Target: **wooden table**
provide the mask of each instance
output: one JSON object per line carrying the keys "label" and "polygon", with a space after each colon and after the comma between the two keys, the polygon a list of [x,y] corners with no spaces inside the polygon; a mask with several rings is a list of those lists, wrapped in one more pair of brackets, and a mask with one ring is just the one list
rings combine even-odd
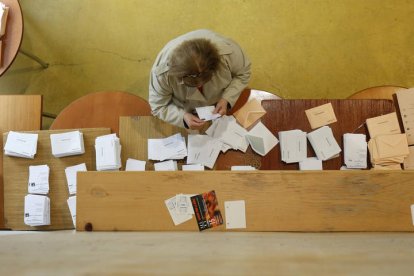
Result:
{"label": "wooden table", "polygon": [[5,35],[1,38],[2,42],[2,54],[0,68],[0,76],[2,76],[8,69],[16,58],[18,52],[21,45],[23,33],[23,18],[21,8],[18,0],[1,0],[5,5],[9,7],[9,12],[7,22],[6,31]]}

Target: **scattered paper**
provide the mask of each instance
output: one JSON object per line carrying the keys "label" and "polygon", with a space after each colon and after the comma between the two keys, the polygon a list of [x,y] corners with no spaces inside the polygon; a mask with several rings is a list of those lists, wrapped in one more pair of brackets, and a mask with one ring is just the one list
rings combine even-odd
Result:
{"label": "scattered paper", "polygon": [[160,139],[148,139],[148,160],[156,160],[163,161],[169,159],[184,159],[187,155],[187,149],[184,137],[179,133],[173,135],[166,138]]}
{"label": "scattered paper", "polygon": [[208,121],[216,119],[222,116],[218,113],[213,114],[214,110],[215,110],[215,106],[205,106],[203,107],[197,107],[196,110],[198,117],[202,120]]}
{"label": "scattered paper", "polygon": [[188,135],[188,151],[187,164],[201,164],[211,169],[213,168],[217,158],[221,150],[223,143],[217,140],[206,135],[201,135],[195,134],[197,135]]}

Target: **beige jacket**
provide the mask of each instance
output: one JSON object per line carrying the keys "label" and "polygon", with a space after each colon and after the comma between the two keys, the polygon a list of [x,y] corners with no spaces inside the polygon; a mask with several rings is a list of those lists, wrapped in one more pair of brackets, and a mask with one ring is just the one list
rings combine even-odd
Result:
{"label": "beige jacket", "polygon": [[[251,73],[250,69],[251,63],[238,44],[232,40],[221,36],[209,30],[198,30],[183,35],[169,42],[161,51],[158,55],[151,71],[149,86],[149,103],[151,107],[153,115],[158,117],[163,120],[177,126],[184,127],[183,118],[185,112],[193,112],[196,107],[206,106],[215,104],[222,98],[226,99],[231,106],[235,104],[241,92],[247,85],[249,81]],[[181,83],[181,79],[169,75],[169,62],[172,51],[185,40],[195,39],[193,38],[204,38],[208,39],[217,46],[221,59],[218,70],[213,76],[211,80],[203,85],[203,94],[195,87],[188,87]]]}

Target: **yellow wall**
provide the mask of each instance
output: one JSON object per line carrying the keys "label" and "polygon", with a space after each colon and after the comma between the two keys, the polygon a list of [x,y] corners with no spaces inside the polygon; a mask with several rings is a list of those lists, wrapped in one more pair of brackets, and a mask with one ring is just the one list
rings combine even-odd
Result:
{"label": "yellow wall", "polygon": [[24,56],[19,55],[12,67],[0,80],[0,93],[44,94],[44,111],[57,113],[73,100],[85,94],[103,90],[123,90],[147,98],[148,73],[156,55],[167,41],[185,32],[200,28],[209,28],[232,38],[239,42],[251,58],[253,75],[250,86],[258,89],[271,91],[285,98],[345,98],[354,92],[372,86],[391,84],[409,87],[414,86],[414,26],[412,18],[414,11],[414,1],[408,0],[236,0],[221,1],[173,0],[35,0],[20,0],[24,15],[25,29],[22,48],[35,54],[50,63],[49,69],[41,70],[39,65]]}

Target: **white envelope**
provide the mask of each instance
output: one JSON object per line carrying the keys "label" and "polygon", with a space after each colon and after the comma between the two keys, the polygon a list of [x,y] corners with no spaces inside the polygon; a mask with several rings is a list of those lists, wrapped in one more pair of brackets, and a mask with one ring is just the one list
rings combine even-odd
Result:
{"label": "white envelope", "polygon": [[325,161],[333,158],[339,156],[341,149],[336,141],[332,131],[329,126],[324,126],[307,134],[308,139],[310,142],[319,160]]}
{"label": "white envelope", "polygon": [[279,141],[268,129],[262,122],[258,122],[248,133],[246,137],[254,151],[263,156],[265,156],[271,149],[277,145]]}
{"label": "white envelope", "polygon": [[307,141],[306,132],[299,130],[292,130],[288,131],[282,131],[278,132],[281,152],[281,160],[287,163],[293,163],[302,161],[306,159],[307,155]]}

